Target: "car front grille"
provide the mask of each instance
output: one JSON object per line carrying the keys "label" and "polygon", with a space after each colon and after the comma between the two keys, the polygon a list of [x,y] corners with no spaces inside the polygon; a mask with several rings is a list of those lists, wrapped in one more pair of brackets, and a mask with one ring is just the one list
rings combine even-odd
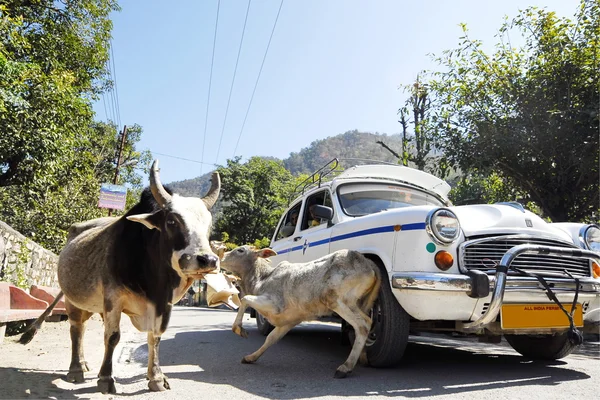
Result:
{"label": "car front grille", "polygon": [[[577,247],[569,243],[545,238],[522,236],[496,236],[492,237],[469,240],[463,243],[459,248],[460,266],[463,270],[479,270],[489,274],[495,273],[495,267],[510,248],[522,244],[532,244],[559,247]],[[588,259],[577,257],[555,255],[533,254],[521,254],[514,259],[510,266],[529,272],[538,273],[544,276],[560,276],[567,277],[565,270],[574,276],[589,277],[591,272]]]}

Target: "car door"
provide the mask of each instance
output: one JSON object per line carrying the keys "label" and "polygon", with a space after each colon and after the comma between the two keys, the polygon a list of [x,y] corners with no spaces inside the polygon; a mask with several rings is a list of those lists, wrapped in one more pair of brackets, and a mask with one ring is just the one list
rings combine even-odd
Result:
{"label": "car door", "polygon": [[295,234],[299,228],[297,222],[300,214],[302,202],[299,201],[291,207],[282,217],[275,234],[272,239],[270,248],[271,247],[278,255],[271,258],[273,264],[276,265],[282,261],[288,260],[290,253],[297,244],[294,240]]}
{"label": "car door", "polygon": [[313,260],[328,254],[329,252],[329,240],[331,236],[331,229],[328,225],[327,221],[314,217],[311,213],[311,207],[315,205],[324,205],[332,208],[331,196],[329,190],[325,189],[314,194],[306,198],[302,211],[302,217],[299,221],[298,226],[293,236],[292,240],[294,244],[292,251],[290,251],[288,259],[291,262],[303,262]]}

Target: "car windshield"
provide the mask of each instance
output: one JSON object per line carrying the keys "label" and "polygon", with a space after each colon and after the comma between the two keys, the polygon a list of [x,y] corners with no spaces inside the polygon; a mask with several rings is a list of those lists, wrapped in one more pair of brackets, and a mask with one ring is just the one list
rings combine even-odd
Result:
{"label": "car windshield", "polygon": [[425,205],[443,206],[443,204],[439,199],[432,195],[417,189],[403,186],[382,184],[350,184],[339,187],[340,202],[343,210],[347,215],[354,216],[361,216],[380,212],[386,210],[407,207]]}

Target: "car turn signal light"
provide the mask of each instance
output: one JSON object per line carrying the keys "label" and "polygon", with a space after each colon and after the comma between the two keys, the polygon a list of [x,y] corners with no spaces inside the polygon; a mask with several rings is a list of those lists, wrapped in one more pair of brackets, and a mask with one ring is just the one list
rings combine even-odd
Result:
{"label": "car turn signal light", "polygon": [[592,268],[593,278],[597,279],[600,278],[600,266],[597,262],[593,261],[592,264]]}
{"label": "car turn signal light", "polygon": [[438,268],[443,271],[445,271],[452,267],[453,263],[453,257],[449,252],[445,251],[440,251],[436,253],[435,258],[435,263]]}

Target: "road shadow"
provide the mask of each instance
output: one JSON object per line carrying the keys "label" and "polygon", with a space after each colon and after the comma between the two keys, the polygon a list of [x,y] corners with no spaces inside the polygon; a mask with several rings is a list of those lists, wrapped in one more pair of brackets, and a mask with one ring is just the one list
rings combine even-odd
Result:
{"label": "road shadow", "polygon": [[[569,368],[566,362],[560,360],[549,363],[540,363],[525,359],[509,348],[468,342],[459,346],[454,339],[445,342],[442,338],[411,337],[402,365],[395,368],[380,369],[358,366],[349,378],[340,380],[332,378],[335,370],[348,356],[350,348],[341,345],[339,327],[320,324],[307,324],[296,328],[270,349],[253,365],[240,364],[242,357],[256,350],[265,340],[254,327],[249,326],[250,338],[243,339],[233,334],[229,325],[218,325],[209,330],[179,332],[172,338],[161,341],[161,363],[199,366],[200,372],[177,372],[167,374],[171,378],[199,381],[211,384],[228,385],[253,395],[276,399],[290,399],[304,397],[339,396],[390,396],[415,397],[445,395],[458,393],[468,395],[472,392],[490,388],[501,388],[533,385],[554,386],[562,382],[591,379],[589,375]],[[133,351],[131,360],[144,365],[147,361],[147,348],[143,345]]]}
{"label": "road shadow", "polygon": [[0,399],[77,399],[86,398],[98,393],[96,385],[96,380],[87,379],[85,383],[79,384],[73,384],[65,381],[66,371],[37,370],[33,369],[0,368]]}

